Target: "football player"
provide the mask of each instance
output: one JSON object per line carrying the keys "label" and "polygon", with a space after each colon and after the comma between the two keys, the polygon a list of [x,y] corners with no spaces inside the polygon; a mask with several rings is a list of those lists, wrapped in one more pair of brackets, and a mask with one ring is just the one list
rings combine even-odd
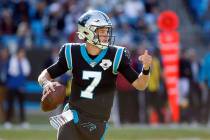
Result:
{"label": "football player", "polygon": [[50,122],[52,126],[58,129],[57,140],[102,140],[105,133],[113,101],[116,77],[119,72],[138,90],[144,90],[147,86],[149,78],[150,66],[153,58],[148,54],[147,50],[138,58],[143,64],[142,72],[139,75],[130,65],[130,60],[128,52],[124,47],[116,46],[114,44],[114,36],[112,36],[112,24],[108,16],[103,12],[95,10],[91,10],[83,14],[78,21],[78,38],[85,40],[85,43],[67,43],[63,45],[59,53],[59,58],[57,62],[46,69],[38,76],[38,81],[43,88],[47,92],[54,90],[53,83],[50,81],[68,71],[71,71],[73,75],[71,90],[71,94],[69,101],[62,114],[50,118]]}

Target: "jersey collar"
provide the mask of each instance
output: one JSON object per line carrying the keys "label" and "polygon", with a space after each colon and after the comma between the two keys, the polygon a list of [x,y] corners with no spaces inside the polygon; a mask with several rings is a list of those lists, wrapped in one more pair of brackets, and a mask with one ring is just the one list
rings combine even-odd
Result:
{"label": "jersey collar", "polygon": [[103,49],[96,58],[93,59],[89,57],[88,53],[86,49],[86,44],[82,44],[80,48],[80,49],[82,56],[87,63],[92,67],[96,67],[94,66],[97,65],[103,58],[106,54],[108,49],[107,47],[107,49]]}

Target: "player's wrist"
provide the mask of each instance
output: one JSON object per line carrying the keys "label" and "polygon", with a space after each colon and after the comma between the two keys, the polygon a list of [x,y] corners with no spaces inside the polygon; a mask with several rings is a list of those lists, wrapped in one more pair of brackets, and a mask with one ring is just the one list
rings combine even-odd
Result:
{"label": "player's wrist", "polygon": [[147,68],[143,67],[141,73],[144,75],[149,75],[150,73],[150,67],[145,67]]}
{"label": "player's wrist", "polygon": [[48,79],[44,79],[42,80],[44,81],[40,82],[39,83],[42,88],[45,88],[47,84],[48,85],[51,81],[47,80]]}

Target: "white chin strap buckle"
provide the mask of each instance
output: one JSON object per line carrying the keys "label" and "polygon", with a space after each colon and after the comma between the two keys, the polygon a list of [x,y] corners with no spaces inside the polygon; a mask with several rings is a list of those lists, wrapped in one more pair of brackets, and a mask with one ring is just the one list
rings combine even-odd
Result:
{"label": "white chin strap buckle", "polygon": [[101,49],[105,49],[109,46],[107,45],[95,45],[99,48]]}

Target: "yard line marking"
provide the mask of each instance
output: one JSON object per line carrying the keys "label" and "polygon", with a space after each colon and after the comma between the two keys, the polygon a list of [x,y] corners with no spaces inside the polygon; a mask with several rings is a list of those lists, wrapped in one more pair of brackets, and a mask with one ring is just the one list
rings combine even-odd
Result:
{"label": "yard line marking", "polygon": [[[113,126],[110,127],[110,128],[118,130],[125,129],[132,129],[130,130],[134,129],[153,130],[159,129],[160,130],[164,130],[166,129],[170,131],[171,130],[191,130],[204,131],[210,133],[209,129],[207,128],[210,128],[210,127],[199,126],[195,127],[176,125],[175,126],[165,125],[152,126],[148,125],[122,125],[122,127],[117,128]],[[9,130],[15,130],[19,131],[26,130],[38,130],[43,131],[56,130],[54,129],[49,125],[51,124],[30,124],[29,127],[30,128],[24,129],[18,125],[14,125],[12,129]],[[0,126],[0,130],[8,130],[6,129],[2,126]],[[0,138],[0,140],[5,140],[1,138]]]}
{"label": "yard line marking", "polygon": [[29,127],[30,128],[24,129],[18,125],[13,125],[13,128],[11,129],[6,129],[2,126],[0,126],[0,130],[14,130],[18,131],[27,130],[38,130],[43,131],[52,130],[56,130],[54,129],[49,125],[47,124],[30,124]]}

